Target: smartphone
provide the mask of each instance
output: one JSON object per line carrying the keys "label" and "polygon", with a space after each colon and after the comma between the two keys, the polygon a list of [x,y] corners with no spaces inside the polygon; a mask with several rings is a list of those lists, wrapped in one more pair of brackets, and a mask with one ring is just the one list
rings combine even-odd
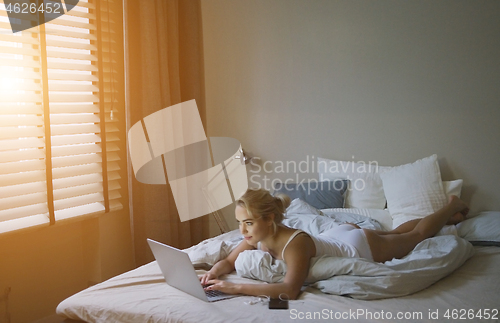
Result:
{"label": "smartphone", "polygon": [[278,298],[271,298],[269,302],[269,309],[288,309],[288,300],[282,300]]}

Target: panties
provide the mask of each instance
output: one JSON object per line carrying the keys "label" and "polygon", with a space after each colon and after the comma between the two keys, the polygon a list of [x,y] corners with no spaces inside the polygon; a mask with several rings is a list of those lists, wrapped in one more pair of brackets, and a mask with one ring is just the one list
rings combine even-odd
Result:
{"label": "panties", "polygon": [[[338,241],[348,246],[355,248],[360,258],[365,258],[371,260],[373,260],[372,254],[365,233],[363,229],[359,229],[349,224],[343,224],[323,232],[313,240],[319,240],[324,244],[329,242],[338,245]],[[328,250],[317,250],[317,256],[319,251],[319,253],[328,254]],[[342,255],[345,256],[353,256],[351,255]]]}

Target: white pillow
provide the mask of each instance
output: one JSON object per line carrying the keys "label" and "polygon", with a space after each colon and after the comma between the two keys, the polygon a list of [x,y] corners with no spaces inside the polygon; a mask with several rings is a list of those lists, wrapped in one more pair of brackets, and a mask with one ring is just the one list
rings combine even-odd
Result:
{"label": "white pillow", "polygon": [[317,166],[319,178],[319,181],[323,181],[339,179],[346,179],[350,180],[348,189],[346,193],[344,208],[350,208],[385,209],[386,200],[382,184],[379,173],[389,167],[383,167],[373,163],[358,163],[351,161],[341,161],[318,158]]}
{"label": "white pillow", "polygon": [[470,241],[473,245],[477,245],[500,246],[500,212],[496,211],[490,211],[486,212],[482,212],[476,216],[468,219],[456,225],[459,236]]}
{"label": "white pillow", "polygon": [[439,166],[437,162],[437,154],[432,156],[418,160],[412,163],[386,169],[380,173],[389,211],[393,219],[393,229],[404,223],[417,218],[422,218],[433,213],[446,205],[447,198],[443,188]]}
{"label": "white pillow", "polygon": [[461,196],[461,191],[463,183],[463,179],[457,179],[459,180],[447,181],[443,181],[443,188],[448,198],[452,195],[459,197]]}
{"label": "white pillow", "polygon": [[286,214],[290,213],[291,215],[292,213],[299,214],[309,214],[322,215],[321,211],[304,201],[299,198],[294,198],[291,202],[287,209],[286,208],[285,216],[286,218]]}

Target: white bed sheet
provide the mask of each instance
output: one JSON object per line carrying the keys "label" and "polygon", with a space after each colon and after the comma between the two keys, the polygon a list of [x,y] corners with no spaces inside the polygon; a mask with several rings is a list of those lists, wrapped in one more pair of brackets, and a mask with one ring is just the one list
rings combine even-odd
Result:
{"label": "white bed sheet", "polygon": [[[265,304],[245,305],[252,297],[244,296],[213,303],[206,303],[175,289],[165,283],[156,262],[153,262],[94,286],[72,296],[58,305],[57,313],[72,319],[94,322],[199,322],[289,322],[312,317],[308,322],[320,322],[330,318],[343,317],[345,321],[374,322],[392,315],[393,319],[400,313],[414,317],[398,320],[400,322],[436,322],[428,317],[438,311],[440,321],[457,321],[452,319],[446,320],[444,316],[447,310],[451,314],[464,310],[500,310],[500,277],[498,269],[500,265],[500,247],[475,247],[476,253],[458,270],[423,291],[404,297],[367,301],[332,295],[323,294],[319,290],[309,287],[303,292],[298,300],[290,301],[290,310],[269,310]],[[253,283],[254,281],[231,274],[226,277],[231,281]],[[481,320],[485,322],[498,321],[498,314],[497,319]],[[198,274],[205,272],[199,269]]]}
{"label": "white bed sheet", "polygon": [[[407,296],[369,301],[341,296],[326,294],[312,287],[305,288],[298,300],[290,301],[290,310],[269,310],[266,304],[245,305],[252,297],[244,296],[212,303],[206,303],[182,292],[166,284],[156,262],[150,263],[82,291],[61,302],[57,308],[57,313],[68,318],[90,322],[208,322],[212,323],[225,322],[292,322],[296,321],[319,322],[331,321],[346,322],[378,322],[383,321],[408,322],[465,321],[457,319],[464,314],[467,322],[498,322],[500,306],[500,247],[474,247],[474,255],[450,275],[421,291]],[[212,264],[217,261],[212,255],[219,254],[223,257],[239,242],[238,233],[232,232],[205,241],[190,250],[196,249],[196,258]],[[474,314],[487,310],[497,316],[488,319],[468,318],[471,309]],[[233,273],[224,278],[234,282],[257,283],[256,281],[240,277]],[[199,275],[203,274],[205,270],[196,270]],[[218,244],[210,243],[215,240],[222,241]],[[406,316],[397,320],[397,314]],[[445,313],[452,315],[447,319]],[[216,250],[208,250],[215,246]]]}

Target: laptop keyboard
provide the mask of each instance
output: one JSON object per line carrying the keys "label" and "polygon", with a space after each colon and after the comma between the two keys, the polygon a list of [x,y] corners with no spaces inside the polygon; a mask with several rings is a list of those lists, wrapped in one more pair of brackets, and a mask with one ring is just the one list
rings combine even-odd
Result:
{"label": "laptop keyboard", "polygon": [[214,297],[227,295],[221,291],[217,290],[205,290],[205,293],[207,297]]}

